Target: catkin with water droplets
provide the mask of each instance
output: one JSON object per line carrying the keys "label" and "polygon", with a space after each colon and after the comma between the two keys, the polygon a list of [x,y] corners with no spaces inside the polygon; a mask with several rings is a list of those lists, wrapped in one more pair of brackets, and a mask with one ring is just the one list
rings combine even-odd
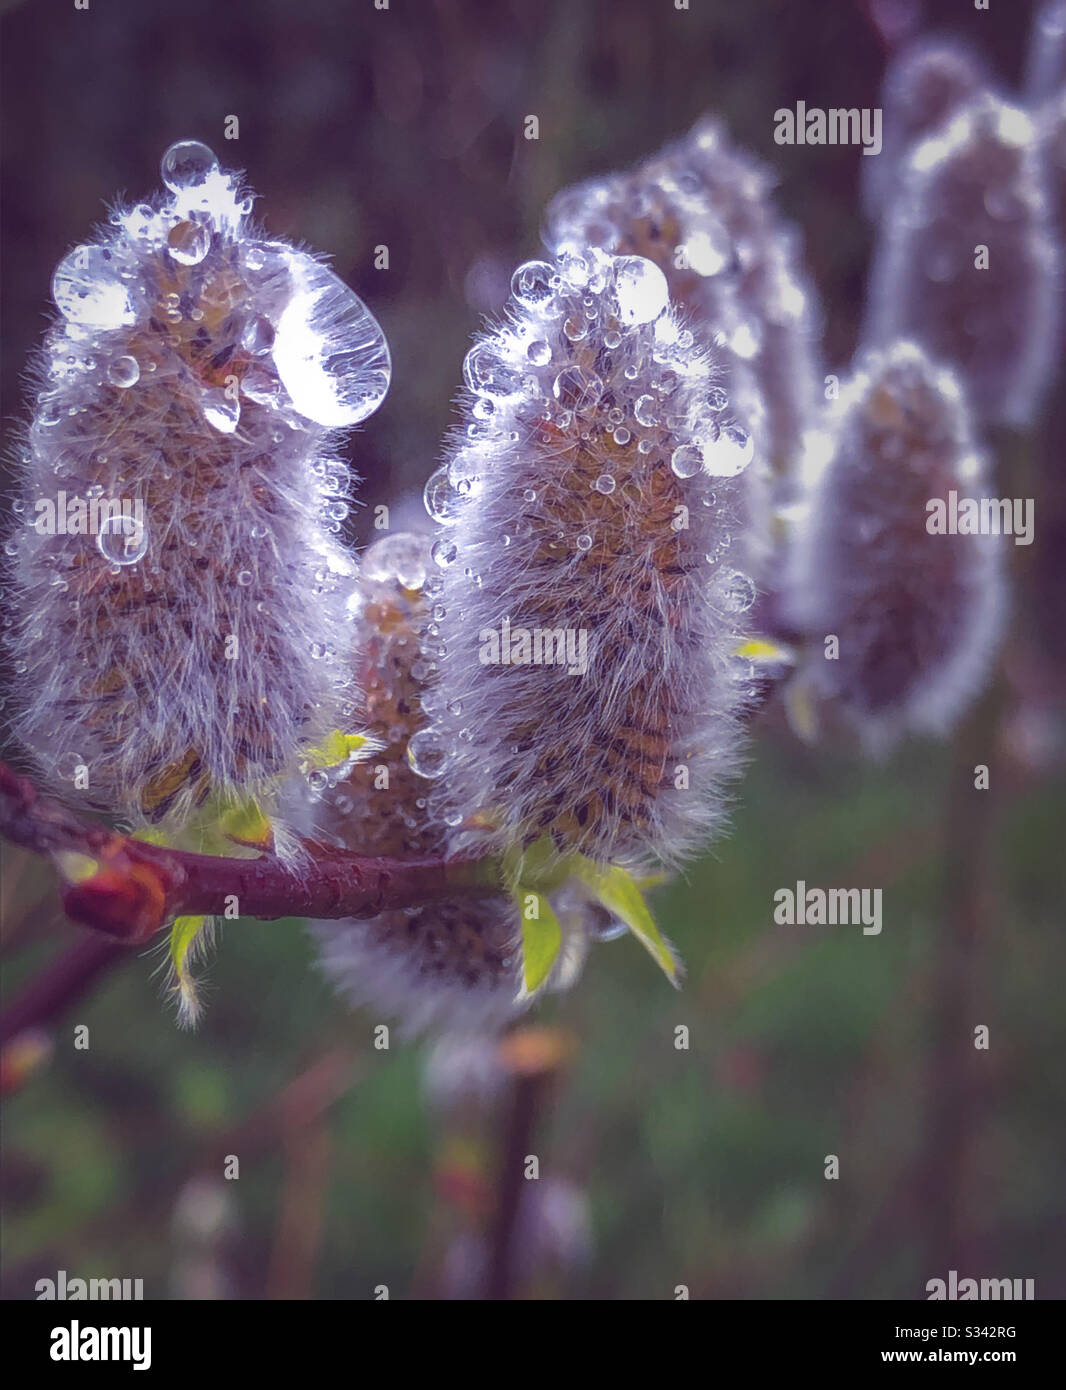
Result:
{"label": "catkin with water droplets", "polygon": [[292,770],[298,751],[353,715],[346,675],[344,597],[354,567],[337,540],[352,475],[336,454],[341,432],[374,411],[387,389],[391,365],[383,334],[366,307],[321,261],[285,242],[270,239],[250,221],[252,198],[206,147],[188,140],[168,149],[161,166],[167,194],[134,207],[118,207],[94,240],[68,253],[54,273],[53,293],[59,312],[37,361],[34,409],[21,452],[22,525],[9,542],[17,623],[11,644],[23,694],[16,730],[50,777],[108,810],[178,828],[208,796],[266,798]]}
{"label": "catkin with water droplets", "polygon": [[440,596],[440,674],[425,702],[433,720],[411,748],[417,762],[441,774],[433,802],[444,817],[451,802],[480,811],[490,844],[523,846],[546,836],[560,853],[576,851],[603,862],[679,861],[723,820],[723,783],[737,768],[746,667],[733,656],[755,590],[750,578],[735,567],[745,508],[740,476],[751,461],[753,441],[732,424],[712,359],[670,308],[664,274],[646,258],[588,251],[518,267],[504,322],[478,340],[465,360],[464,427],[455,434],[446,465],[427,486],[427,504],[441,526],[434,553],[445,577]]}

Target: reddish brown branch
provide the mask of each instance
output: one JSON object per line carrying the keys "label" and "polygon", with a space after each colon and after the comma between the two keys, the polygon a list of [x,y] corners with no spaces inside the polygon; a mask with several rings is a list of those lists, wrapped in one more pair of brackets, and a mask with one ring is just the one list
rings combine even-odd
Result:
{"label": "reddish brown branch", "polygon": [[488,896],[500,889],[491,861],[466,857],[399,859],[365,856],[305,840],[299,863],[283,862],[270,852],[243,859],[206,856],[151,845],[119,834],[104,825],[86,822],[0,762],[0,837],[40,854],[77,853],[92,861],[90,874],[64,889],[63,906],[69,918],[131,945],[141,944],[164,924],[181,915],[223,915],[273,919],[289,916],[329,919],[373,917],[386,910],[404,908],[458,894]]}
{"label": "reddish brown branch", "polygon": [[55,1017],[83,997],[99,977],[106,973],[120,956],[126,958],[121,945],[102,938],[85,936],[57,957],[38,975],[32,979],[4,1010],[0,1025],[0,1042],[6,1044],[27,1030],[51,1023]]}

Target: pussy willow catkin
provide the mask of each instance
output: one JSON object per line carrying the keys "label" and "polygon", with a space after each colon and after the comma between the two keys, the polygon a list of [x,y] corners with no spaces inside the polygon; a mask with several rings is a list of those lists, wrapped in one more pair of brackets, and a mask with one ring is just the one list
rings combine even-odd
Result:
{"label": "pussy willow catkin", "polygon": [[920,342],[933,356],[956,369],[963,379],[973,413],[978,419],[1021,426],[1032,419],[1047,385],[1059,342],[1058,283],[1060,259],[1050,220],[1049,202],[1032,119],[1022,111],[985,92],[961,109],[910,153],[891,211],[883,223],[871,284],[866,330],[867,346],[884,346],[901,337]]}
{"label": "pussy willow catkin", "polygon": [[[401,533],[377,540],[364,555],[352,616],[359,653],[359,682],[366,694],[366,731],[383,746],[369,761],[357,765],[319,804],[319,827],[344,845],[370,855],[414,856],[439,854],[445,851],[449,830],[428,808],[430,784],[414,770],[408,756],[409,744],[427,724],[421,698],[434,673],[434,592],[441,588],[440,575],[431,561],[429,539]],[[467,896],[388,913],[367,921],[317,922],[312,927],[325,973],[352,1004],[366,1004],[400,1020],[409,1032],[431,1027],[452,1031],[500,1025],[515,1015],[529,1000],[519,1001],[521,954],[519,915],[509,898],[479,899]],[[583,962],[589,909],[557,902],[567,940],[548,986],[570,984]]]}
{"label": "pussy willow catkin", "polygon": [[141,819],[180,825],[211,791],[225,798],[265,796],[291,768],[299,749],[352,716],[345,687],[343,577],[353,571],[337,540],[352,475],[336,454],[340,433],[374,411],[388,387],[391,363],[382,331],[361,301],[319,260],[285,242],[268,238],[251,220],[252,198],[204,145],[186,141],[169,148],[161,165],[166,194],[149,203],[117,208],[95,238],[64,256],[53,277],[57,314],[35,368],[36,398],[20,461],[22,525],[10,542],[17,618],[12,653],[24,697],[17,730],[49,775],[72,782],[96,804]]}
{"label": "pussy willow catkin", "polygon": [[934,364],[918,346],[903,342],[862,358],[827,420],[828,462],[812,489],[798,530],[787,590],[795,621],[812,639],[809,673],[822,694],[835,697],[874,752],[884,749],[905,732],[940,734],[948,730],[983,687],[991,672],[1002,623],[1004,602],[1000,539],[996,534],[967,533],[947,522],[952,497],[980,499],[989,492],[986,463],[975,447],[963,394],[955,375]]}
{"label": "pussy willow catkin", "polygon": [[734,424],[711,360],[669,306],[665,276],[649,259],[590,251],[519,267],[504,321],[479,339],[465,360],[464,421],[443,468],[427,486],[427,502],[441,529],[433,553],[444,574],[437,605],[440,675],[425,700],[433,721],[410,744],[417,770],[440,774],[433,803],[447,824],[453,807],[477,810],[492,843],[524,845],[547,836],[560,852],[574,850],[604,861],[679,860],[722,819],[722,781],[736,769],[746,668],[732,657],[755,589],[733,560],[743,511],[740,475],[752,459],[752,440]]}

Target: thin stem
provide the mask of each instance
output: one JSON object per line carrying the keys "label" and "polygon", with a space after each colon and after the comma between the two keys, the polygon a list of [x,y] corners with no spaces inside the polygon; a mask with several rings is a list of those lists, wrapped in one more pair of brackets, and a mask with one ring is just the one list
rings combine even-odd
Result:
{"label": "thin stem", "polygon": [[7,1043],[29,1029],[47,1025],[85,995],[100,976],[106,973],[125,953],[122,944],[97,936],[85,936],[58,956],[36,975],[4,1010],[0,1023],[0,1042]]}
{"label": "thin stem", "polygon": [[374,917],[384,912],[457,895],[490,896],[501,891],[494,861],[483,857],[426,857],[407,859],[369,857],[309,840],[302,842],[300,853],[285,862],[268,852],[249,858],[212,857],[152,845],[117,833],[103,825],[86,822],[0,763],[0,836],[39,854],[79,856],[77,881],[63,891],[63,906],[69,918],[132,945],[143,942],[165,923],[183,915],[219,915],[274,919],[291,916],[325,919]]}

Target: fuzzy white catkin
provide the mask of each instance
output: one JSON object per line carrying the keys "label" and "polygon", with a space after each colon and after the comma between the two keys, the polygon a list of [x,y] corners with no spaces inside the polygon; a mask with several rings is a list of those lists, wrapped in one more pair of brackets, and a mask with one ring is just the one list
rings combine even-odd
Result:
{"label": "fuzzy white catkin", "polygon": [[[550,837],[556,848],[612,862],[677,861],[700,844],[723,818],[722,783],[737,766],[747,667],[733,657],[755,587],[734,565],[743,525],[742,473],[753,457],[750,435],[733,424],[711,360],[669,306],[666,278],[650,260],[590,250],[518,267],[504,321],[477,341],[465,360],[464,420],[443,467],[427,485],[427,506],[441,528],[433,553],[444,574],[438,605],[439,676],[425,700],[433,723],[411,742],[416,769],[436,775],[433,805],[447,823],[453,806],[482,813],[488,842],[500,846]],[[461,827],[452,833],[453,846],[468,840]]]}
{"label": "fuzzy white catkin", "polygon": [[964,382],[971,408],[979,420],[1021,426],[1033,420],[1055,363],[1060,325],[1057,290],[1061,258],[1051,224],[1049,201],[1033,123],[1027,113],[984,92],[912,151],[890,214],[884,222],[872,274],[864,345],[885,346],[901,337],[920,342],[936,359],[956,368]]}
{"label": "fuzzy white catkin", "polygon": [[[423,644],[432,641],[433,615],[442,580],[431,559],[429,538],[396,532],[378,540],[366,551],[351,608],[359,663],[358,682],[366,696],[366,729],[381,748],[324,795],[318,807],[318,829],[343,846],[368,854],[406,857],[443,854],[450,831],[428,811],[429,783],[411,767],[408,744],[427,723],[421,702],[435,667]],[[319,921],[310,925],[324,972],[347,1001],[396,1020],[407,1035],[427,1029],[450,1033],[491,1031],[504,1025],[530,1003],[528,995],[519,999],[521,952],[519,911],[509,898],[459,896],[362,920]],[[547,987],[564,989],[576,979],[584,959],[592,909],[565,897],[554,902],[564,933],[564,947]]]}
{"label": "fuzzy white catkin", "polygon": [[[210,791],[225,797],[268,797],[303,746],[351,719],[344,604],[352,564],[337,539],[353,475],[336,453],[342,432],[375,410],[389,385],[390,361],[382,331],[361,301],[319,260],[283,241],[270,239],[250,221],[252,198],[204,145],[188,140],[168,149],[161,167],[167,194],[133,207],[119,207],[94,239],[63,257],[52,282],[57,314],[36,364],[33,414],[21,452],[21,525],[10,541],[17,622],[11,647],[23,695],[16,730],[48,774],[108,810],[179,827]],[[91,508],[110,501],[143,508],[143,524],[104,519],[97,535]],[[49,504],[59,528],[71,507],[86,509],[79,534],[46,533]]]}
{"label": "fuzzy white catkin", "polygon": [[[987,465],[974,443],[962,390],[955,375],[932,362],[919,346],[904,341],[864,356],[827,416],[826,464],[812,490],[798,527],[787,588],[793,622],[811,638],[809,673],[817,690],[837,700],[873,754],[882,753],[905,733],[945,734],[978,695],[991,674],[1003,620],[1002,539],[992,534],[934,534],[928,529],[930,500],[949,502],[949,494],[980,499],[989,494]],[[840,654],[833,660],[823,646],[827,637],[837,638]]]}

